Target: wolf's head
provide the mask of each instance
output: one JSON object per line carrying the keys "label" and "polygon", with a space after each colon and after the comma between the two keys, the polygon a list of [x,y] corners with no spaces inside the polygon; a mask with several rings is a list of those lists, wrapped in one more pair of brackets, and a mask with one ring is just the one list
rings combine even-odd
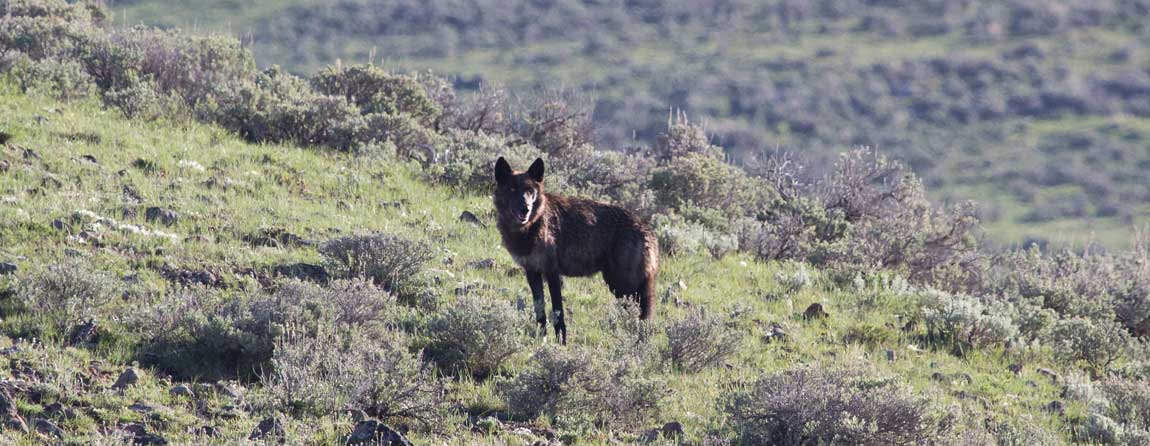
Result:
{"label": "wolf's head", "polygon": [[536,159],[526,172],[514,171],[504,158],[500,157],[495,163],[494,172],[496,183],[494,195],[494,202],[500,222],[509,227],[519,227],[526,226],[533,222],[539,214],[544,203],[543,182],[545,167],[542,159]]}

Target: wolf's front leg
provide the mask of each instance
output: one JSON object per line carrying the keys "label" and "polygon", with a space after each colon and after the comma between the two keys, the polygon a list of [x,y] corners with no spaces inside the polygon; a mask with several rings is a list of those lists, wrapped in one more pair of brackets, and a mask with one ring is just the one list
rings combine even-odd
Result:
{"label": "wolf's front leg", "polygon": [[555,328],[557,338],[561,344],[566,345],[567,339],[562,293],[562,278],[560,274],[556,273],[547,273],[547,280],[552,300],[552,305],[553,321]]}
{"label": "wolf's front leg", "polygon": [[547,332],[546,327],[547,323],[546,304],[543,283],[543,275],[539,272],[525,270],[525,274],[531,290],[533,299],[534,310],[537,322],[539,326],[540,334],[545,336]]}

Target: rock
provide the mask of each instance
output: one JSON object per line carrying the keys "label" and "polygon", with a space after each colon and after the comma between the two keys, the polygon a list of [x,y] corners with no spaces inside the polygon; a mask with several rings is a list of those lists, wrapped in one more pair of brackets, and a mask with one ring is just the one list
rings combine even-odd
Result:
{"label": "rock", "polygon": [[827,313],[821,303],[812,303],[804,312],[803,316],[805,320],[818,319],[829,317],[829,313]]}
{"label": "rock", "polygon": [[147,222],[154,222],[158,221],[165,226],[170,226],[178,222],[180,217],[178,213],[172,210],[153,206],[145,209],[145,218]]}
{"label": "rock", "polygon": [[139,375],[135,368],[129,368],[122,372],[115,383],[113,384],[112,389],[117,390],[121,390],[136,384],[139,380]]}
{"label": "rock", "polygon": [[140,402],[136,402],[129,406],[128,409],[135,412],[140,413],[149,413],[154,411],[155,407]]}
{"label": "rock", "polygon": [[889,349],[885,350],[886,359],[890,362],[895,362],[897,359],[897,352],[894,350]]}
{"label": "rock", "polygon": [[412,446],[411,442],[398,432],[374,419],[368,419],[358,422],[347,440],[347,445],[354,445],[368,443],[373,445],[388,446]]}
{"label": "rock", "polygon": [[52,228],[61,231],[66,231],[69,229],[69,225],[61,219],[54,219],[51,224]]}
{"label": "rock", "polygon": [[465,210],[460,214],[459,219],[460,221],[471,224],[478,227],[485,227],[481,220],[473,213]]}
{"label": "rock", "polygon": [[78,345],[91,344],[96,341],[97,331],[97,324],[94,319],[90,319],[73,327],[69,337],[70,345]]}
{"label": "rock", "polygon": [[1051,379],[1052,383],[1057,383],[1059,379],[1059,375],[1055,372],[1049,369],[1040,367],[1036,369],[1037,373],[1048,376]]}
{"label": "rock", "polygon": [[1044,409],[1049,412],[1054,413],[1061,415],[1064,414],[1064,405],[1062,401],[1058,400],[1054,400],[1044,406]]}
{"label": "rock", "polygon": [[481,419],[476,422],[476,428],[481,432],[488,435],[496,434],[502,431],[504,426],[497,418],[491,417],[490,416]]}
{"label": "rock", "polygon": [[239,399],[243,397],[247,390],[243,387],[238,385],[221,384],[217,384],[220,393],[232,399]]}
{"label": "rock", "polygon": [[26,433],[29,431],[28,427],[23,418],[17,416],[10,418],[6,419],[3,423],[5,429],[14,430]]}
{"label": "rock", "polygon": [[160,435],[149,433],[143,424],[135,423],[129,423],[121,428],[121,430],[129,435],[135,445],[165,445],[169,443]]}
{"label": "rock", "polygon": [[267,418],[261,421],[249,437],[249,440],[258,440],[273,437],[283,437],[285,434],[284,428],[281,422],[278,419],[274,418]]}
{"label": "rock", "polygon": [[489,258],[479,260],[470,262],[466,264],[467,267],[473,269],[493,269],[496,265],[495,259]]}
{"label": "rock", "polygon": [[76,414],[75,410],[60,403],[56,402],[48,405],[44,409],[44,413],[57,419],[76,419]]}
{"label": "rock", "polygon": [[331,276],[323,266],[314,264],[304,263],[296,263],[285,265],[277,265],[272,272],[276,276],[280,276],[323,284],[330,282]]}
{"label": "rock", "polygon": [[87,155],[82,155],[80,156],[80,160],[88,162],[94,164],[99,164],[97,158],[96,159],[93,155],[89,155],[85,154]]}
{"label": "rock", "polygon": [[6,145],[12,138],[13,140],[14,135],[10,133],[2,131],[0,131],[0,145]]}
{"label": "rock", "polygon": [[0,417],[19,417],[18,409],[10,393],[5,388],[0,388]]}
{"label": "rock", "polygon": [[672,439],[683,438],[685,434],[682,424],[676,421],[672,421],[665,424],[662,428],[662,437],[668,439]]}
{"label": "rock", "polygon": [[788,335],[783,328],[776,323],[772,323],[768,331],[764,336],[764,342],[770,343],[776,341],[784,341],[787,339]]}
{"label": "rock", "polygon": [[36,432],[57,437],[62,439],[64,436],[64,431],[53,422],[50,420],[39,418],[34,421],[34,428]]}
{"label": "rock", "polygon": [[0,160],[0,173],[4,173],[9,171],[10,169],[10,163],[6,160]]}
{"label": "rock", "polygon": [[169,390],[169,394],[173,396],[180,397],[194,398],[194,393],[190,387],[184,384],[180,384],[173,387]]}
{"label": "rock", "polygon": [[0,262],[0,276],[12,274],[18,271],[18,267],[14,263],[4,262]]}
{"label": "rock", "polygon": [[[129,185],[122,185],[122,195],[123,201],[129,204],[138,204],[143,203],[144,199],[142,197],[134,188]],[[131,207],[124,210],[131,209],[132,213],[132,218],[135,218],[138,213],[135,207]],[[128,218],[126,214],[124,218]]]}

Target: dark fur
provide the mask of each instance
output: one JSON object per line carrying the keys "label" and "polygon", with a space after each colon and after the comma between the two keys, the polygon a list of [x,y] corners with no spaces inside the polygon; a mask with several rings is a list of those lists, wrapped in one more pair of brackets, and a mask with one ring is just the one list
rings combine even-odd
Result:
{"label": "dark fur", "polygon": [[619,298],[634,298],[638,301],[641,319],[649,318],[653,310],[658,259],[657,241],[650,229],[637,216],[622,208],[590,200],[545,193],[543,185],[544,163],[538,158],[526,172],[514,172],[502,156],[495,164],[496,185],[494,203],[504,246],[523,269],[532,292],[537,320],[544,331],[547,323],[543,286],[546,279],[552,299],[552,315],[557,337],[566,344],[566,337],[562,293],[562,276],[589,276],[600,272],[611,291]]}

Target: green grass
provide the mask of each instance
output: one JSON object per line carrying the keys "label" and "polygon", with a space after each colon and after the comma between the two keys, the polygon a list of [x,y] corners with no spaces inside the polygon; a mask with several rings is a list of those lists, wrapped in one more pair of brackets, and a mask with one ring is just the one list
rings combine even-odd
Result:
{"label": "green grass", "polygon": [[[218,128],[189,122],[146,122],[127,120],[92,101],[63,104],[0,87],[0,129],[15,136],[0,154],[12,167],[0,179],[0,261],[13,261],[23,270],[71,255],[86,258],[116,275],[138,273],[144,284],[166,294],[172,289],[154,269],[162,264],[219,271],[236,287],[254,287],[238,271],[297,261],[319,261],[313,247],[265,248],[244,243],[244,236],[266,228],[281,228],[306,239],[323,240],[343,234],[391,231],[431,242],[437,251],[427,274],[440,278],[439,295],[452,296],[457,285],[481,281],[496,291],[491,297],[509,304],[529,299],[528,287],[499,243],[488,198],[427,185],[415,164],[286,146],[247,144]],[[677,300],[716,314],[737,313],[737,329],[745,334],[743,345],[726,366],[688,375],[666,370],[654,377],[668,389],[656,422],[681,421],[691,441],[724,427],[717,401],[729,386],[769,373],[802,365],[861,368],[902,381],[941,411],[955,408],[1014,420],[1024,416],[1069,436],[1065,419],[1039,409],[1061,395],[1062,388],[1033,372],[1038,365],[1059,369],[1043,351],[1029,354],[1025,374],[1016,377],[1006,367],[1022,357],[1001,349],[979,350],[962,358],[924,345],[922,328],[908,333],[898,329],[918,308],[913,294],[840,285],[815,270],[812,285],[788,293],[777,278],[793,274],[798,264],[762,263],[741,254],[717,260],[693,255],[663,259],[658,286],[660,296],[673,291]],[[14,356],[47,373],[47,397],[37,403],[20,401],[20,411],[30,420],[54,400],[85,409],[80,417],[61,424],[77,443],[120,422],[144,422],[175,444],[195,444],[201,440],[188,432],[206,423],[220,428],[224,439],[245,439],[262,416],[241,411],[234,419],[212,418],[232,402],[217,393],[206,394],[201,405],[168,395],[173,382],[147,369],[140,385],[122,393],[107,389],[131,359],[129,351],[110,349],[83,350],[51,343],[41,346],[23,344],[25,351]],[[567,280],[570,342],[603,349],[608,339],[604,320],[615,300],[597,277]],[[104,227],[98,244],[52,228],[54,219],[67,221],[78,211],[87,211],[164,235],[129,234]],[[286,428],[311,444],[338,444],[353,425],[346,415],[334,414],[318,419],[291,419]],[[448,432],[411,435],[417,444],[528,444],[522,437],[505,431],[490,439],[471,431],[464,416],[456,415]],[[451,399],[470,409],[500,408],[496,381],[462,380],[451,384]],[[576,444],[597,445],[634,442],[641,432],[561,428],[560,433],[575,436]],[[180,221],[171,227],[145,221],[143,207],[160,206],[180,212]],[[684,316],[688,308],[663,301],[657,307],[656,320],[663,321]],[[804,321],[800,314],[813,302],[823,303],[831,315],[826,321]],[[38,437],[5,431],[4,444],[39,445]],[[791,339],[769,343],[764,337],[771,323],[781,324]],[[478,228],[457,219],[464,209],[477,213],[489,225]],[[489,270],[469,269],[466,262],[492,257],[498,266]],[[152,415],[141,414],[126,408],[137,401],[160,408]],[[530,349],[512,358],[509,374],[525,365]],[[846,342],[848,332],[871,332],[864,344]],[[0,378],[16,378],[12,364],[0,361]],[[125,186],[142,198],[142,204],[125,204]],[[122,217],[124,206],[141,208],[137,217]],[[27,314],[5,319],[6,331]],[[138,159],[153,163],[155,170],[140,170]],[[1069,417],[1085,410],[1069,404]],[[34,151],[40,158],[25,158],[23,149]],[[935,372],[954,379],[933,379]]]}

